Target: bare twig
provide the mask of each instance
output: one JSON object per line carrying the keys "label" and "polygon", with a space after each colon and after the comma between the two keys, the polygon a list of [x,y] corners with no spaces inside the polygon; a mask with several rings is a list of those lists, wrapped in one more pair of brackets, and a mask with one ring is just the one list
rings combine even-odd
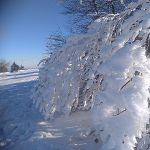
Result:
{"label": "bare twig", "polygon": [[132,78],[124,84],[120,89],[121,90],[129,83],[131,82],[133,78]]}
{"label": "bare twig", "polygon": [[126,108],[121,111],[119,109],[118,112],[115,114],[112,115],[115,116],[119,115],[127,110]]}

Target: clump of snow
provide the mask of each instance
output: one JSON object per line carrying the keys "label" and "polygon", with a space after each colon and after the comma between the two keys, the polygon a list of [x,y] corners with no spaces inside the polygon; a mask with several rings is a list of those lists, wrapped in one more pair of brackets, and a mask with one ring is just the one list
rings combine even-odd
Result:
{"label": "clump of snow", "polygon": [[91,122],[90,124],[97,134],[97,138],[95,142],[101,141],[101,145],[99,149],[104,150],[132,150],[138,141],[137,138],[142,138],[142,132],[146,132],[146,124],[148,123],[149,115],[148,100],[150,96],[149,90],[150,88],[150,70],[149,49],[150,19],[149,21],[150,11],[149,13],[150,2],[146,0],[142,0],[137,3],[130,4],[123,13],[115,15],[108,15],[97,20],[89,26],[89,30],[87,34],[80,35],[76,35],[68,39],[66,45],[52,56],[43,66],[40,70],[39,79],[34,91],[33,99],[35,104],[46,118],[56,118],[59,116],[63,115],[72,117],[72,113],[80,113],[81,111],[90,112],[89,119]]}

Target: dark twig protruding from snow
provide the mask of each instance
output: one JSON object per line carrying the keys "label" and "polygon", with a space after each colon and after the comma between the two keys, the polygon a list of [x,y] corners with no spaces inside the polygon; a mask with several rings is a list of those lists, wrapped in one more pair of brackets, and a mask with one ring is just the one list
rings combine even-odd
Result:
{"label": "dark twig protruding from snow", "polygon": [[148,57],[149,59],[150,55],[150,34],[148,34],[146,41],[145,50],[146,48],[146,57]]}
{"label": "dark twig protruding from snow", "polygon": [[133,78],[132,78],[124,84],[120,89],[121,90],[129,83],[131,82]]}
{"label": "dark twig protruding from snow", "polygon": [[115,116],[119,115],[124,112],[128,110],[126,108],[120,111],[118,108],[118,112],[115,114],[112,115]]}

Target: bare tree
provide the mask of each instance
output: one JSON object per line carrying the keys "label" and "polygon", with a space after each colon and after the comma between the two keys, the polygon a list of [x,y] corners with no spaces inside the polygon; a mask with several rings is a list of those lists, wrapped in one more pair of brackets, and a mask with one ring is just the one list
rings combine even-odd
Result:
{"label": "bare tree", "polygon": [[72,25],[71,32],[77,32],[81,33],[82,32],[86,32],[88,28],[88,25],[95,20],[101,16],[105,15],[106,14],[110,13],[114,14],[122,10],[123,10],[124,6],[123,0],[64,0],[62,4],[65,9],[63,13],[63,14],[67,15],[71,15],[72,21],[71,19]]}
{"label": "bare tree", "polygon": [[59,31],[53,34],[49,35],[46,45],[46,57],[41,60],[38,65],[39,66],[47,61],[48,61],[52,54],[53,54],[61,48],[66,42],[66,37],[61,33],[63,32]]}
{"label": "bare tree", "polygon": [[65,36],[61,33],[54,33],[56,34],[52,34],[48,37],[47,46],[46,44],[47,50],[48,55],[50,55],[54,52],[61,48],[66,42],[66,40]]}
{"label": "bare tree", "polygon": [[97,5],[95,0],[85,0],[87,1],[83,0],[82,0],[82,4],[81,1],[77,0],[66,0],[65,2],[64,0],[63,6],[65,9],[63,13],[63,14],[67,15],[71,15],[71,26],[72,24],[71,32],[77,32],[75,33],[85,32],[87,31],[87,27],[92,21],[96,19],[98,14],[98,10]]}
{"label": "bare tree", "polygon": [[7,72],[8,71],[8,67],[9,63],[4,60],[1,59],[0,62],[0,72]]}

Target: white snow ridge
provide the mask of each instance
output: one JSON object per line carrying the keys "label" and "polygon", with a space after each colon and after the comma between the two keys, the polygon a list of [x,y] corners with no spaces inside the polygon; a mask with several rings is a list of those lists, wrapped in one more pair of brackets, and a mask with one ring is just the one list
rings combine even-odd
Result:
{"label": "white snow ridge", "polygon": [[[75,125],[81,125],[80,134],[76,135],[68,136],[71,142],[77,141],[81,140],[86,141],[86,144],[80,144],[77,142],[75,149],[91,149],[91,147],[86,145],[88,144],[93,146],[95,150],[131,150],[135,149],[142,150],[150,150],[149,127],[150,87],[150,4],[150,0],[142,0],[137,3],[130,4],[123,13],[115,15],[108,15],[95,21],[94,23],[89,26],[89,30],[87,34],[82,34],[71,37],[67,40],[67,44],[61,49],[52,55],[42,67],[39,74],[39,79],[35,88],[33,98],[36,105],[45,117],[46,118],[55,119],[62,118],[66,124],[68,119],[74,120]],[[68,145],[65,146],[70,149],[75,147]]]}

